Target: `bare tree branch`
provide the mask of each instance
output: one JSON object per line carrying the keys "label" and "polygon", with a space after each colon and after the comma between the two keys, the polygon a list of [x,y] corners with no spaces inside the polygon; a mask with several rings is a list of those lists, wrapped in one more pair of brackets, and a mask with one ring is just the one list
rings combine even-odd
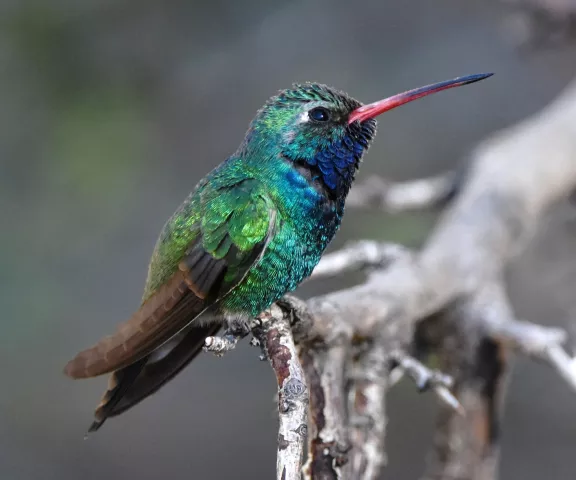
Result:
{"label": "bare tree branch", "polygon": [[[294,307],[293,330],[307,363],[316,365],[313,375],[306,370],[310,384],[316,389],[311,412],[311,445],[306,473],[309,478],[335,478],[344,471],[346,478],[373,478],[384,458],[383,439],[376,443],[359,428],[358,418],[369,416],[383,436],[385,417],[383,404],[376,400],[365,415],[366,403],[351,401],[349,419],[343,413],[342,422],[348,422],[352,450],[348,453],[349,463],[343,470],[324,475],[326,466],[334,466],[334,451],[312,447],[335,439],[317,435],[326,426],[320,412],[339,411],[343,395],[356,400],[372,389],[375,398],[382,398],[389,383],[386,374],[377,381],[360,381],[356,369],[348,368],[349,381],[343,386],[340,377],[326,390],[325,360],[332,349],[342,350],[343,340],[353,345],[368,344],[383,358],[409,345],[418,323],[435,313],[442,332],[438,353],[446,370],[455,380],[455,391],[466,415],[459,415],[451,408],[442,408],[427,478],[444,479],[495,479],[499,451],[500,405],[504,395],[508,368],[506,343],[526,353],[539,352],[571,381],[571,360],[560,346],[561,336],[554,330],[541,328],[540,335],[527,335],[537,326],[525,327],[520,335],[519,324],[508,310],[501,274],[510,258],[521,251],[540,220],[552,204],[568,196],[576,186],[576,83],[540,114],[491,138],[476,150],[464,185],[420,252],[412,255],[399,255],[386,266],[376,268],[361,285],[298,303]],[[381,257],[373,253],[374,244],[357,244],[325,258],[318,267],[319,275],[334,275],[337,271],[378,264]],[[359,439],[367,440],[369,448],[361,447]],[[493,339],[506,336],[505,344]],[[290,301],[282,307],[290,309]]]}
{"label": "bare tree branch", "polygon": [[366,240],[351,243],[342,249],[324,256],[313,272],[311,278],[316,279],[323,277],[329,277],[339,275],[347,271],[362,270],[371,267],[384,267],[391,262],[400,258],[410,256],[410,251],[406,248],[399,245]]}
{"label": "bare tree branch", "polygon": [[576,390],[576,360],[569,355],[562,346],[567,338],[567,334],[563,329],[546,327],[523,321],[516,320],[502,286],[494,283],[487,291],[480,292],[474,299],[471,308],[475,315],[481,316],[480,321],[488,335],[495,339],[506,343],[510,347],[528,356],[546,363],[553,367],[570,386]]}
{"label": "bare tree branch", "polygon": [[348,440],[346,399],[343,395],[345,388],[345,378],[344,371],[347,359],[347,348],[346,344],[340,344],[312,358],[306,354],[304,363],[308,377],[311,381],[311,405],[312,414],[310,420],[310,436],[308,440],[308,461],[303,471],[312,478],[331,479],[342,478],[342,468],[348,461],[349,440]]}
{"label": "bare tree branch", "polygon": [[358,182],[351,191],[347,200],[347,207],[365,207],[369,206],[376,207],[392,213],[398,213],[404,211],[430,209],[443,206],[452,196],[460,179],[453,171],[436,176],[404,182],[393,182],[377,177],[370,177],[364,181]]}
{"label": "bare tree branch", "polygon": [[[544,327],[515,319],[500,278],[495,278],[480,289],[459,302],[442,314],[440,325],[435,325],[434,340],[440,343],[434,346],[444,370],[454,375],[456,383],[455,388],[466,412],[465,417],[458,417],[449,409],[444,408],[439,415],[433,450],[429,458],[426,479],[470,478],[476,480],[490,480],[496,478],[501,427],[502,405],[508,374],[508,359],[511,347],[537,359],[547,361],[562,373],[569,384],[574,385],[576,371],[567,374],[566,369],[570,367],[570,360],[561,346],[567,335],[561,329]],[[548,351],[561,352],[560,361],[564,369],[560,368],[550,360]]]}
{"label": "bare tree branch", "polygon": [[[411,253],[400,247],[361,241],[324,257],[312,277],[321,278],[356,269],[371,267],[363,284],[303,301],[288,296],[259,318],[253,330],[275,372],[278,381],[280,422],[277,478],[299,479],[309,392],[308,439],[308,459],[302,473],[306,479],[375,479],[386,459],[384,438],[386,421],[384,396],[393,383],[394,362],[418,380],[434,378],[433,387],[447,403],[442,402],[433,446],[424,478],[439,480],[496,480],[502,403],[510,370],[508,358],[513,350],[547,362],[576,389],[576,361],[561,347],[566,335],[559,329],[543,327],[516,320],[508,300],[502,274],[510,258],[521,251],[552,204],[568,197],[576,188],[576,80],[557,100],[539,114],[490,138],[475,150],[464,182],[455,190],[438,179],[435,196],[430,194],[430,179],[420,184],[428,195],[390,195],[390,187],[378,200],[385,209],[402,209],[435,205],[441,190],[455,196],[420,252]],[[401,353],[410,351],[417,333],[427,345],[426,349],[438,358],[442,371],[454,380],[453,392],[464,412],[463,416],[447,388],[447,379]],[[206,349],[220,352],[235,344],[237,335],[227,340],[208,340]],[[373,193],[359,189],[356,204],[370,203]]]}
{"label": "bare tree branch", "polygon": [[277,480],[300,480],[305,442],[307,433],[308,391],[304,374],[292,336],[289,322],[275,305],[270,310],[260,315],[256,325],[252,330],[254,337],[258,340],[276,375],[278,390],[279,431],[278,435]]}
{"label": "bare tree branch", "polygon": [[560,45],[576,39],[576,0],[500,0],[505,4],[511,7],[512,12],[508,17],[507,27],[520,47],[525,48],[539,48],[545,46]]}
{"label": "bare tree branch", "polygon": [[388,374],[390,361],[386,351],[380,342],[375,342],[365,351],[360,353],[355,366],[355,373],[352,377],[349,392],[349,408],[352,413],[352,417],[350,421],[351,432],[350,473],[347,478],[360,478],[370,480],[377,478],[381,467],[386,463],[385,440],[385,430],[387,421],[385,410],[385,395],[387,390]]}
{"label": "bare tree branch", "polygon": [[398,363],[400,368],[407,373],[409,377],[413,379],[420,391],[424,391],[430,388],[432,388],[440,399],[448,406],[453,409],[459,414],[464,415],[464,411],[458,400],[452,394],[449,389],[452,388],[454,381],[451,377],[436,370],[432,370],[414,358],[407,355],[399,351],[395,351],[390,355],[393,360]]}
{"label": "bare tree branch", "polygon": [[427,470],[423,478],[429,480],[467,479],[482,480],[496,479],[499,454],[500,426],[502,404],[508,372],[505,355],[502,355],[501,346],[489,339],[476,339],[472,344],[462,344],[462,337],[456,334],[446,337],[440,352],[441,367],[455,377],[455,391],[465,412],[464,416],[456,413],[452,408],[442,405],[437,420],[437,426],[433,441],[433,447],[427,462]]}
{"label": "bare tree branch", "polygon": [[443,371],[454,377],[454,390],[461,403],[464,414],[456,415],[452,408],[442,407],[437,419],[437,427],[424,479],[461,479],[490,480],[496,478],[499,450],[501,412],[508,371],[507,352],[504,345],[487,336],[484,322],[486,308],[493,308],[491,302],[501,299],[484,297],[481,302],[475,294],[472,301],[467,295],[425,322],[434,323],[427,329],[428,339]]}
{"label": "bare tree branch", "polygon": [[203,349],[204,351],[213,353],[217,356],[223,356],[227,352],[233,350],[236,346],[239,340],[245,337],[246,333],[228,330],[221,336],[210,336],[205,339],[205,343]]}

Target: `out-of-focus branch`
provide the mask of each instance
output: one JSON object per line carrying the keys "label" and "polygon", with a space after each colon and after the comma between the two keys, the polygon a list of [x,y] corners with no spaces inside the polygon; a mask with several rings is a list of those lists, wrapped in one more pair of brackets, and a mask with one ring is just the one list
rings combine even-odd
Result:
{"label": "out-of-focus branch", "polygon": [[328,254],[324,256],[313,272],[311,278],[316,279],[323,277],[329,277],[339,275],[347,271],[362,270],[367,268],[384,267],[393,261],[403,257],[409,257],[410,251],[406,248],[399,245],[366,240],[362,240],[348,244],[340,250]]}
{"label": "out-of-focus branch", "polygon": [[[308,440],[308,460],[302,473],[306,479],[374,479],[385,460],[384,439],[386,420],[384,396],[392,381],[391,365],[400,366],[418,380],[435,376],[400,352],[410,352],[416,329],[440,361],[441,369],[453,378],[455,394],[464,416],[446,389],[447,382],[432,382],[444,399],[425,478],[439,480],[495,480],[499,451],[501,409],[509,368],[507,359],[512,349],[550,363],[572,386],[576,386],[575,362],[562,347],[563,332],[516,320],[506,296],[502,272],[510,258],[521,251],[552,204],[568,197],[576,188],[576,81],[558,99],[538,115],[493,136],[477,148],[465,176],[451,202],[420,252],[409,253],[401,248],[367,242],[354,244],[323,258],[315,272],[316,279],[360,268],[372,267],[361,285],[313,298],[305,302],[288,296],[260,317],[253,330],[276,374],[279,391],[280,429],[278,455],[278,479],[299,479],[309,391]],[[433,205],[442,195],[410,195],[390,197],[389,191],[380,197],[380,205],[387,209]],[[225,340],[217,350],[225,350],[237,340]],[[450,191],[445,183],[435,191]],[[356,203],[369,202],[369,192],[364,192],[365,199]],[[208,347],[220,344],[217,340],[210,340]]]}
{"label": "out-of-focus branch", "polygon": [[390,360],[383,343],[376,340],[366,351],[360,352],[354,366],[355,373],[351,378],[351,383],[349,391],[349,408],[351,412],[350,429],[351,444],[349,474],[346,478],[376,479],[379,475],[380,470],[387,460],[385,449],[385,430],[387,422],[385,410],[385,398],[387,387]]}
{"label": "out-of-focus branch", "polygon": [[561,373],[565,380],[574,388],[576,377],[573,362],[561,346],[566,337],[565,331],[555,328],[550,328],[516,320],[506,295],[501,277],[495,277],[490,282],[447,310],[436,321],[434,336],[438,343],[435,347],[443,369],[454,376],[456,382],[455,389],[466,412],[465,417],[457,416],[449,409],[443,408],[439,416],[433,451],[429,458],[426,479],[470,478],[476,480],[491,480],[496,478],[499,454],[502,408],[509,370],[508,359],[513,349],[548,363]]}
{"label": "out-of-focus branch", "polygon": [[436,176],[403,182],[393,182],[374,176],[358,182],[351,191],[347,200],[347,207],[376,207],[392,213],[398,213],[404,211],[431,209],[445,205],[452,196],[457,187],[458,177],[453,171]]}
{"label": "out-of-focus branch", "polygon": [[458,400],[453,395],[449,390],[453,385],[453,378],[439,371],[430,369],[414,358],[407,355],[399,350],[391,353],[391,357],[398,365],[413,380],[420,391],[424,391],[429,389],[433,389],[439,399],[456,412],[463,415],[464,411]]}
{"label": "out-of-focus branch", "polygon": [[310,478],[333,479],[343,478],[343,468],[348,461],[349,442],[348,437],[348,419],[344,393],[346,388],[345,368],[348,357],[348,349],[346,344],[336,344],[329,350],[313,356],[306,352],[302,352],[302,361],[310,383],[311,395],[310,423],[308,443],[308,461],[304,469],[305,474]]}
{"label": "out-of-focus branch", "polygon": [[491,288],[500,282],[500,278],[494,278],[485,283],[489,288],[461,299],[428,321],[435,323],[428,330],[433,350],[440,362],[440,368],[454,377],[454,390],[462,405],[464,415],[456,415],[452,409],[442,407],[437,418],[437,427],[431,452],[428,458],[425,479],[430,480],[459,478],[478,480],[494,480],[497,475],[502,409],[502,402],[505,392],[508,369],[508,353],[504,345],[487,335],[486,323],[490,322],[488,310],[499,315],[508,315],[503,321],[511,319],[499,287]]}
{"label": "out-of-focus branch", "polygon": [[469,479],[478,480],[492,480],[496,478],[499,454],[500,427],[502,402],[505,391],[508,369],[505,355],[502,346],[487,338],[462,338],[461,332],[452,332],[455,334],[446,336],[439,350],[439,356],[441,368],[455,377],[455,391],[466,414],[460,415],[447,406],[441,406],[437,419],[437,426],[433,441],[433,446],[427,461],[427,469],[423,478],[427,480]]}
{"label": "out-of-focus branch", "polygon": [[[536,326],[522,328],[509,310],[501,274],[509,259],[521,251],[542,217],[552,204],[569,195],[576,185],[576,82],[555,102],[540,114],[489,139],[475,151],[463,185],[420,252],[396,257],[378,268],[381,256],[372,254],[361,257],[353,247],[326,257],[318,268],[319,276],[369,265],[376,266],[363,284],[302,302],[283,303],[284,312],[290,311],[295,338],[300,346],[312,392],[307,478],[374,478],[385,457],[382,440],[377,442],[359,427],[359,419],[370,418],[375,431],[384,433],[385,413],[381,399],[390,382],[385,373],[378,382],[369,379],[371,370],[382,372],[382,362],[368,367],[362,360],[362,353],[349,353],[345,371],[348,381],[342,381],[342,355],[335,364],[340,375],[328,374],[326,358],[343,350],[342,344],[348,342],[352,352],[366,348],[390,360],[393,351],[407,350],[418,323],[436,313],[435,329],[442,332],[436,352],[446,372],[454,377],[456,395],[466,414],[461,416],[448,406],[442,408],[427,478],[450,479],[490,480],[495,478],[499,447],[500,405],[506,386],[508,344],[533,355],[537,352],[566,375],[572,362],[560,345],[561,336],[554,330],[540,328],[540,336],[528,335]],[[341,412],[342,418],[326,430],[326,412]],[[348,418],[340,407],[344,397],[351,398]],[[352,448],[345,456],[349,463],[341,465],[347,438]],[[372,392],[373,401],[368,408],[366,392]],[[331,442],[341,442],[337,450],[327,446]],[[333,433],[320,436],[321,431]]]}
{"label": "out-of-focus branch", "polygon": [[500,0],[510,7],[512,11],[508,17],[507,29],[513,36],[516,42],[523,48],[536,48],[544,46],[558,45],[576,39],[576,0]]}
{"label": "out-of-focus branch", "polygon": [[481,316],[478,320],[486,333],[493,338],[504,343],[511,348],[535,359],[546,363],[556,370],[560,376],[576,391],[576,362],[566,351],[563,346],[567,338],[567,334],[563,329],[547,327],[516,319],[503,288],[501,284],[494,284],[491,288],[479,293],[474,297],[472,306],[477,316]]}

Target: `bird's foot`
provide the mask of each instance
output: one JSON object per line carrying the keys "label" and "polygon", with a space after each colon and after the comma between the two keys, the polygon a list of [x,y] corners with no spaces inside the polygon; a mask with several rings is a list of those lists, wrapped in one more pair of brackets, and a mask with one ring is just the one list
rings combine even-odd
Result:
{"label": "bird's foot", "polygon": [[414,381],[419,391],[422,392],[432,389],[438,396],[441,400],[458,412],[464,414],[463,409],[460,403],[450,390],[453,386],[453,378],[437,370],[431,369],[416,359],[405,353],[399,350],[395,350],[390,355],[390,359],[392,364],[392,368],[399,368],[410,378]]}
{"label": "bird's foot", "polygon": [[286,295],[276,302],[279,307],[283,310],[291,313],[292,318],[305,318],[309,316],[308,310],[305,302],[298,298],[291,295]]}
{"label": "bird's foot", "polygon": [[228,327],[224,332],[222,336],[211,336],[206,338],[203,350],[206,352],[211,352],[220,357],[226,353],[234,349],[239,341],[248,335],[251,331],[251,327],[249,322],[239,318],[236,318],[228,321]]}
{"label": "bird's foot", "polygon": [[236,336],[240,338],[244,338],[250,334],[254,325],[254,320],[248,317],[242,317],[234,317],[228,319],[228,329],[225,331],[228,333]]}

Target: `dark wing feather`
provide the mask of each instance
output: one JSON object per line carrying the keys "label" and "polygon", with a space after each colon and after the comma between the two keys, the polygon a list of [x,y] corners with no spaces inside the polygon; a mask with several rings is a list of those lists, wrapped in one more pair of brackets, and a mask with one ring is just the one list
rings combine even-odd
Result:
{"label": "dark wing feather", "polygon": [[194,327],[184,331],[174,337],[157,351],[133,364],[117,371],[111,375],[108,388],[95,412],[95,419],[88,432],[93,432],[100,428],[107,418],[119,415],[154,393],[173,378],[195,358],[201,351],[206,337],[215,335],[221,327],[216,324],[206,326]]}
{"label": "dark wing feather", "polygon": [[168,331],[173,329],[172,325],[182,325],[195,311],[198,315],[204,308],[204,301],[191,291],[187,284],[184,272],[178,270],[154,295],[150,297],[130,319],[119,326],[115,333],[102,339],[92,347],[77,354],[65,367],[65,373],[72,378],[85,378],[104,374],[133,363],[144,356],[159,345],[159,337],[167,340]]}
{"label": "dark wing feather", "polygon": [[[65,373],[74,378],[85,378],[114,371],[109,388],[97,410],[93,430],[98,428],[108,416],[117,415],[157,390],[190,362],[200,350],[205,337],[214,333],[218,327],[191,326],[192,321],[236,286],[263,254],[275,230],[276,214],[271,201],[259,192],[255,181],[242,181],[230,188],[217,190],[207,195],[201,232],[182,258],[175,273],[144,302],[139,310],[112,335],[103,339],[94,346],[80,353],[66,365]],[[242,226],[250,227],[251,237],[242,237]],[[166,353],[159,355],[156,351],[163,346]],[[211,202],[218,202],[218,208],[211,208]]]}
{"label": "dark wing feather", "polygon": [[155,294],[150,297],[130,319],[119,326],[117,332],[100,340],[96,345],[81,352],[66,365],[65,373],[74,378],[85,378],[101,375],[128,366],[155,350],[175,335],[206,309],[213,302],[213,298],[208,298],[211,292],[219,291],[222,278],[226,271],[226,259],[216,259],[203,249],[201,242],[197,241],[179,264],[179,270]]}

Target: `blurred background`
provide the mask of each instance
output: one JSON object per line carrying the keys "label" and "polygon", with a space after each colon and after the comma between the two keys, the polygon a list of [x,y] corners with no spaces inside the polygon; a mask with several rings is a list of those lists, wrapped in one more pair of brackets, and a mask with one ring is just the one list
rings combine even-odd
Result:
{"label": "blurred background", "polygon": [[[153,479],[167,477],[177,479],[274,478],[276,441],[275,382],[270,368],[246,342],[222,359],[204,355],[155,396],[108,424],[86,441],[82,439],[107,380],[72,382],[60,372],[68,358],[110,331],[138,307],[149,255],[163,223],[203,175],[236,149],[253,114],[270,95],[296,81],[318,81],[342,88],[365,103],[417,86],[469,73],[496,71],[491,80],[416,102],[380,118],[378,136],[361,170],[361,177],[376,173],[398,180],[433,174],[459,165],[475,144],[494,131],[514,123],[546,106],[576,74],[576,45],[565,44],[532,52],[518,47],[514,24],[507,23],[508,6],[485,0],[318,0],[310,1],[138,0],[0,0],[0,376],[0,480]],[[576,396],[548,368],[522,360],[516,366],[507,401],[501,468],[502,479],[574,479],[576,467]],[[561,325],[576,317],[576,210],[564,204],[551,214],[532,244],[509,271],[511,295],[519,315],[533,321]],[[416,479],[422,470],[432,431],[436,401],[432,394],[418,395],[410,383],[402,383],[390,394],[387,478]],[[356,238],[384,239],[418,247],[435,221],[434,214],[387,217],[378,212],[363,211],[348,215],[332,248]],[[305,297],[359,282],[362,277],[348,277],[333,282],[306,284],[298,293]]]}

